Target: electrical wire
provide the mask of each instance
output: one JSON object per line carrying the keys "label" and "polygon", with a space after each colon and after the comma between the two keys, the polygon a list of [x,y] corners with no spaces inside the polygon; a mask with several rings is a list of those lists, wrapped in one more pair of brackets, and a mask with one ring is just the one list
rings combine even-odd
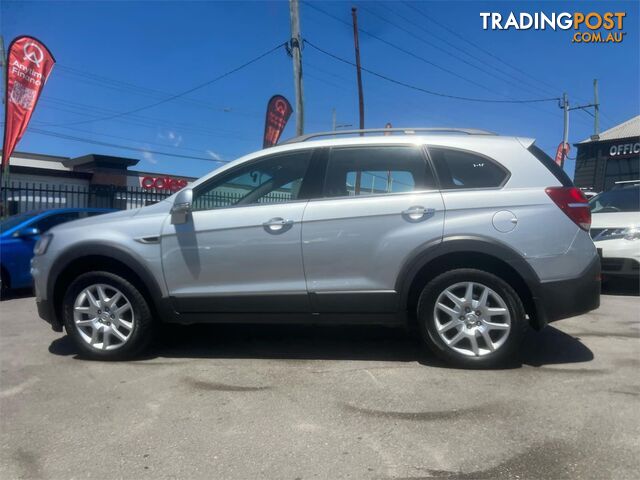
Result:
{"label": "electrical wire", "polygon": [[[557,98],[524,99],[520,100],[514,99],[490,99],[453,95],[427,89],[401,81],[363,67],[360,69],[369,74],[395,84],[431,95],[458,100],[465,101],[484,103],[515,104],[523,104],[549,102],[556,102],[561,99]],[[348,60],[322,49],[305,38],[304,43],[321,53],[343,63],[356,67],[356,64]]]}
{"label": "electrical wire", "polygon": [[83,143],[109,147],[151,154],[167,156],[177,158],[191,159],[207,161],[219,163],[227,163],[232,160],[226,160],[195,156],[171,153],[122,145],[90,139],[82,138],[50,131],[44,130],[37,128],[30,128],[29,132],[41,135],[49,136],[66,140],[81,142]]}
{"label": "electrical wire", "polygon": [[100,118],[86,120],[63,124],[47,124],[47,126],[54,126],[75,125],[100,121],[109,120],[136,113],[146,110],[171,101],[185,96],[204,87],[208,86],[241,70],[269,55],[279,49],[285,46],[288,42],[283,42],[254,58],[214,78],[189,89],[156,102],[124,112],[117,113],[112,115]]}

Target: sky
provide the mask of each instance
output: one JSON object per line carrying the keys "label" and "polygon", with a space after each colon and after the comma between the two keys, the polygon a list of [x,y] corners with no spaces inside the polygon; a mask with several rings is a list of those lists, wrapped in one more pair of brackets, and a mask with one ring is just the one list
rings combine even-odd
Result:
{"label": "sky", "polygon": [[[593,102],[593,79],[598,78],[602,131],[640,114],[640,75],[639,2],[457,2],[353,2],[301,2],[301,33],[308,42],[303,51],[305,132],[332,130],[332,109],[336,110],[337,124],[358,126],[358,100],[355,68],[315,49],[313,45],[352,63],[354,59],[351,7],[357,6],[362,66],[397,83],[363,72],[366,128],[383,127],[389,121],[395,127],[465,127],[486,129],[502,134],[536,138],[539,146],[552,156],[562,139],[563,116],[556,100],[517,104],[464,101],[430,94],[400,84],[442,94],[490,100],[554,99],[567,92],[571,106]],[[37,107],[29,128],[16,150],[72,157],[98,152],[141,160],[136,170],[199,177],[225,162],[261,148],[266,105],[271,95],[282,94],[294,104],[292,61],[283,47],[218,81],[211,81],[289,40],[289,2],[107,2],[16,2],[1,0],[0,5],[0,31],[7,47],[12,38],[27,33],[47,44],[57,61]],[[625,12],[623,42],[616,44],[572,44],[572,31],[483,30],[480,12],[498,12],[506,16],[511,12]],[[569,141],[573,144],[593,134],[593,118],[585,111],[573,110],[570,117]],[[295,136],[295,113],[284,131],[282,139]],[[203,84],[189,94],[145,108]],[[572,177],[575,163],[569,159],[564,167]],[[121,115],[141,108],[136,114]]]}

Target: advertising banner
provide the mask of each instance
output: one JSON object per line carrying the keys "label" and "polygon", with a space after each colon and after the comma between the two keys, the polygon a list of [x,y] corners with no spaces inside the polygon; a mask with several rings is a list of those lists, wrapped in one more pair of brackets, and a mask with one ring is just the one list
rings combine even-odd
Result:
{"label": "advertising banner", "polygon": [[46,81],[55,63],[55,59],[45,45],[33,37],[23,36],[14,39],[8,48],[6,77],[5,122],[2,161],[2,168],[6,165],[17,144],[24,134]]}
{"label": "advertising banner", "polygon": [[276,145],[293,111],[292,107],[286,98],[280,95],[275,95],[269,100],[267,108],[263,144],[263,148],[270,147]]}
{"label": "advertising banner", "polygon": [[570,148],[570,144],[561,142],[558,146],[557,149],[555,157],[555,161],[558,165],[562,167],[564,163],[564,160],[568,155]]}

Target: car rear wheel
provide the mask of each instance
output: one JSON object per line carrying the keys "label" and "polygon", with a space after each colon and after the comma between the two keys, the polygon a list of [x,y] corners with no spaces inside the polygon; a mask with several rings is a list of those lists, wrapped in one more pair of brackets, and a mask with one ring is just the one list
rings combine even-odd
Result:
{"label": "car rear wheel", "polygon": [[524,308],[520,299],[514,290],[500,278],[487,272],[473,269],[458,269],[441,274],[426,285],[420,297],[418,305],[418,319],[422,337],[429,348],[438,356],[453,365],[468,368],[489,368],[501,365],[514,359],[525,332],[526,324]]}
{"label": "car rear wheel", "polygon": [[67,333],[71,336],[82,353],[88,357],[106,360],[117,360],[133,356],[146,346],[151,336],[152,317],[146,300],[137,288],[126,279],[109,272],[90,272],[82,275],[72,282],[67,291],[63,301],[64,322]]}

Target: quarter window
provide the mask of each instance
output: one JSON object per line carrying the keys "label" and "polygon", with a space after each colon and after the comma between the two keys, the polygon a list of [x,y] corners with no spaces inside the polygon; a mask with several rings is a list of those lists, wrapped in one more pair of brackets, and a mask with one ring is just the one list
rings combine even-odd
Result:
{"label": "quarter window", "polygon": [[332,197],[384,194],[407,192],[434,188],[434,183],[421,150],[417,147],[409,146],[378,146],[374,147],[355,147],[333,148],[330,154],[325,185],[325,196]]}
{"label": "quarter window", "polygon": [[299,199],[304,177],[310,162],[312,150],[305,150],[271,156],[237,169],[199,188],[194,193],[193,210],[197,211],[228,207],[238,205],[267,204],[286,202]]}
{"label": "quarter window", "polygon": [[442,189],[485,188],[500,187],[507,178],[509,174],[505,169],[486,157],[462,150],[429,147],[429,153],[437,172]]}

